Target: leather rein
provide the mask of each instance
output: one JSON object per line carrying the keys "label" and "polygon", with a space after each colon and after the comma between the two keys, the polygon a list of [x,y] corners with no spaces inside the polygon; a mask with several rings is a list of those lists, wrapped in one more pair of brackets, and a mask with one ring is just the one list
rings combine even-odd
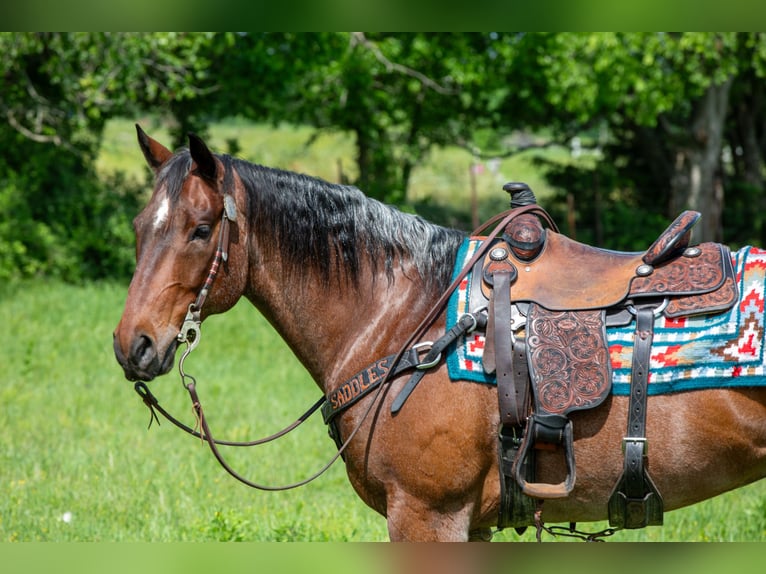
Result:
{"label": "leather rein", "polygon": [[[216,251],[206,279],[195,301],[190,304],[177,339],[179,343],[185,343],[186,347],[178,363],[178,369],[182,384],[189,394],[196,422],[195,429],[185,425],[163,408],[144,382],[135,382],[134,389],[151,412],[149,426],[155,421],[160,424],[157,413],[185,432],[206,442],[217,460],[230,475],[247,486],[266,491],[281,491],[300,487],[318,478],[343,454],[376,404],[387,383],[400,374],[413,369],[415,373],[395,401],[391,412],[396,413],[425,372],[439,364],[444,349],[459,336],[485,325],[486,318],[477,313],[464,315],[455,326],[436,342],[415,343],[441,314],[451,294],[473,267],[486,253],[492,242],[512,219],[524,213],[535,212],[555,227],[547,212],[535,205],[514,208],[494,217],[475,230],[471,235],[478,235],[497,223],[495,228],[456,277],[397,353],[378,360],[371,366],[358,373],[328,396],[323,396],[295,421],[283,429],[269,436],[251,441],[227,441],[214,438],[208,423],[196,389],[196,379],[184,370],[185,360],[199,343],[201,335],[201,310],[218,274],[221,263],[228,261],[230,224],[238,217],[233,195],[224,192],[224,206]],[[256,483],[240,475],[227,463],[217,446],[249,447],[269,443],[291,432],[322,407],[325,423],[331,426],[335,417],[373,391],[374,396],[356,426],[343,443],[334,435],[338,449],[328,462],[312,475],[300,481],[280,486],[272,486]],[[421,361],[420,353],[427,348],[427,352]]]}

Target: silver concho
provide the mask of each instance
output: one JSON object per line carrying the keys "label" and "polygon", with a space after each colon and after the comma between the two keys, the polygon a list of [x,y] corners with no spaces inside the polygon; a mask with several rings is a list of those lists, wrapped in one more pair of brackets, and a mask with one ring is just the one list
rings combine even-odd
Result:
{"label": "silver concho", "polygon": [[494,261],[503,261],[508,257],[508,253],[506,249],[501,247],[491,249],[490,255],[489,253],[490,258]]}
{"label": "silver concho", "polygon": [[636,268],[636,275],[641,277],[645,277],[650,275],[654,272],[654,267],[647,264],[643,264]]}

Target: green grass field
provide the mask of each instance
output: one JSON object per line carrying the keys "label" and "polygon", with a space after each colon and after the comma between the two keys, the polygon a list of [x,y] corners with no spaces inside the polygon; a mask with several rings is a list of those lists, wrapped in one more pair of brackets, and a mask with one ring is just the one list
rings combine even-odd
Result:
{"label": "green grass field", "polygon": [[[112,354],[112,332],[122,312],[128,282],[74,286],[42,281],[0,286],[0,366],[0,408],[4,432],[0,434],[0,541],[386,541],[386,522],[357,499],[340,462],[309,486],[281,493],[254,491],[236,482],[220,468],[205,445],[167,424],[147,430],[149,413],[122,374]],[[258,312],[243,302],[226,314],[206,321],[200,345],[186,363],[187,371],[195,376],[212,430],[219,436],[240,441],[270,434],[296,419],[319,397],[319,391],[292,354]],[[766,482],[761,482],[689,508],[667,514],[665,527],[617,533],[611,540],[636,541],[759,541],[766,538]],[[341,136],[325,135],[306,150],[308,131],[295,128],[272,130],[233,123],[213,129],[213,145],[225,145],[226,138],[239,137],[243,157],[333,179],[339,157],[349,170],[352,144]],[[277,444],[240,451],[227,449],[234,467],[257,482],[276,484],[290,483],[313,473],[333,455],[335,449],[318,414]],[[417,175],[420,193],[446,203],[461,201],[468,184],[468,158],[460,151],[439,149]],[[100,169],[122,169],[143,178],[143,159],[135,144],[131,122],[111,123]],[[151,385],[163,405],[192,425],[188,399],[175,371]],[[521,162],[501,168],[508,180],[539,178]],[[485,180],[481,195],[499,194],[500,208],[506,203],[505,194]],[[506,530],[494,539],[534,541],[531,530],[520,537]],[[597,531],[606,524],[580,525]],[[465,185],[453,182],[462,171]]]}
{"label": "green grass field", "polygon": [[[80,287],[41,282],[3,290],[0,300],[2,379],[0,386],[4,433],[0,434],[0,541],[307,541],[386,540],[385,520],[367,508],[354,494],[340,462],[311,485],[283,493],[259,492],[240,485],[220,468],[205,445],[167,424],[146,430],[150,415],[114,361],[110,336],[121,314],[126,285],[103,284]],[[187,362],[187,371],[196,376],[213,432],[240,440],[267,435],[291,422],[320,396],[317,388],[265,320],[244,301],[227,314],[205,322],[201,344]],[[619,533],[612,540],[754,541],[766,538],[766,483],[760,482],[687,509],[666,513],[666,526]],[[275,445],[229,453],[236,468],[257,481],[275,484],[292,482],[317,470],[335,450],[318,415]],[[175,371],[151,385],[163,404],[192,425],[188,399]],[[535,540],[531,531],[520,537],[508,530],[497,534],[497,540]],[[604,524],[580,525],[598,530]]]}
{"label": "green grass field", "polygon": [[[223,472],[204,445],[166,423],[147,432],[149,413],[122,374],[111,351],[111,333],[119,319],[126,286],[98,285],[79,287],[41,283],[23,285],[3,294],[0,313],[6,327],[0,339],[4,379],[0,388],[5,431],[0,439],[0,528],[1,540],[109,541],[278,540],[379,540],[385,537],[385,524],[358,501],[347,482],[341,464],[331,469],[322,479],[301,489],[282,493],[259,493],[240,485]],[[188,372],[195,374],[211,425],[219,434],[241,439],[269,434],[290,423],[318,398],[319,392],[285,346],[253,309],[242,305],[225,317],[215,317],[204,325],[203,343],[187,363]],[[275,446],[245,453],[231,453],[232,462],[245,473],[262,482],[281,484],[305,477],[333,454],[333,447],[320,418],[311,420]],[[188,399],[175,373],[153,384],[154,393],[172,410],[192,425]]]}

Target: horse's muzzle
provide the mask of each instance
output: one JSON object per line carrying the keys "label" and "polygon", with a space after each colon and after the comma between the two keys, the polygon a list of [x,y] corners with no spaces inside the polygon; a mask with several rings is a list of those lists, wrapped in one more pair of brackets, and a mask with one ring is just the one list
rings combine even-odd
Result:
{"label": "horse's muzzle", "polygon": [[161,357],[158,351],[157,347],[153,340],[147,335],[137,335],[133,340],[126,355],[123,350],[115,333],[113,344],[116,359],[123,368],[126,378],[131,381],[150,381],[156,377],[168,373],[172,367],[178,343],[174,339]]}

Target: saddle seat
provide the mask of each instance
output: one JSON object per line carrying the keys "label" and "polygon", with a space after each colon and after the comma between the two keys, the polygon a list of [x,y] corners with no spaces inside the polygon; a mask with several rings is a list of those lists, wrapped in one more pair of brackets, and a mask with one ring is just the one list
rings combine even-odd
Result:
{"label": "saddle seat", "polygon": [[[561,234],[545,230],[539,250],[534,257],[525,260],[528,250],[521,253],[512,239],[513,229],[507,230],[505,236],[490,250],[482,265],[482,296],[488,300],[493,290],[492,276],[499,266],[512,265],[519,273],[512,286],[512,301],[535,303],[552,311],[574,311],[612,308],[629,299],[650,297],[673,298],[703,295],[721,288],[728,277],[733,283],[733,272],[727,247],[712,243],[705,243],[692,248],[688,247],[691,227],[699,217],[699,213],[688,211],[680,215],[645,252],[621,252],[598,248],[577,242]],[[693,306],[685,305],[680,313],[687,314]],[[701,306],[699,312],[708,312],[709,308]],[[674,313],[675,305],[669,310]]]}

